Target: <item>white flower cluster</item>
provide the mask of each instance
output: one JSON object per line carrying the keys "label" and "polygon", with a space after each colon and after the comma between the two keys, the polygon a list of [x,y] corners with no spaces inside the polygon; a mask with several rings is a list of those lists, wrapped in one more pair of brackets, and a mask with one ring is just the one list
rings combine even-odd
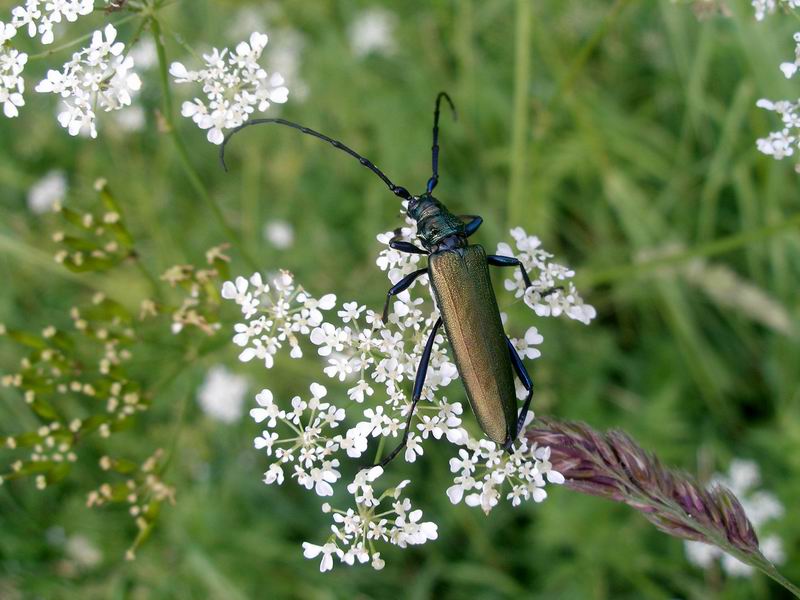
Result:
{"label": "white flower cluster", "polygon": [[95,108],[99,107],[108,112],[120,109],[131,104],[132,93],[140,89],[141,81],[133,70],[134,62],[132,57],[123,55],[125,44],[116,40],[117,32],[113,25],[108,24],[104,29],[93,33],[90,46],[75,53],[70,61],[64,65],[62,71],[49,70],[46,78],[37,85],[36,91],[61,95],[63,109],[58,116],[58,121],[73,136],[86,131],[93,139],[97,136]]}
{"label": "white flower cluster", "polygon": [[[327,395],[327,388],[317,383],[310,385],[311,399],[306,402],[296,395],[291,402],[291,410],[283,410],[274,401],[270,390],[264,389],[255,397],[259,407],[251,410],[250,414],[257,423],[265,423],[266,428],[254,442],[255,448],[264,450],[268,456],[275,455],[277,461],[271,464],[264,476],[264,482],[282,484],[285,476],[283,466],[295,462],[293,476],[300,485],[320,496],[333,496],[332,484],[340,479],[339,460],[332,456],[343,444],[341,435],[326,437],[327,429],[335,429],[345,417],[345,411],[329,403],[320,401]],[[281,422],[285,427],[288,437],[281,437],[275,430]]]}
{"label": "white flower cluster", "polygon": [[364,57],[371,54],[391,55],[396,49],[396,45],[394,33],[396,22],[396,15],[389,11],[381,8],[371,8],[360,12],[354,18],[349,31],[350,44],[354,54],[359,57]]}
{"label": "white flower cluster", "polygon": [[795,59],[791,62],[788,61],[781,63],[780,68],[787,79],[792,78],[797,72],[800,67],[800,32],[796,32],[793,37],[795,44]]}
{"label": "white flower cluster", "polygon": [[202,130],[208,130],[207,139],[214,144],[221,144],[224,139],[223,130],[234,128],[244,123],[255,110],[264,111],[273,103],[285,103],[288,98],[288,90],[284,85],[284,78],[278,73],[268,74],[258,63],[268,40],[268,35],[254,32],[247,42],[240,42],[232,52],[227,47],[221,51],[214,48],[210,54],[203,55],[206,67],[198,71],[188,70],[181,62],[173,62],[169,70],[176,83],[200,83],[207,100],[195,99],[182,104],[182,115],[191,118]]}
{"label": "white flower cluster", "polygon": [[[721,485],[729,488],[740,501],[745,512],[757,532],[768,522],[783,517],[784,507],[774,495],[768,492],[754,489],[760,484],[760,471],[757,463],[749,460],[735,459],[730,464],[728,475],[715,475],[709,485]],[[698,566],[707,568],[720,559],[723,570],[730,576],[750,576],[753,572],[753,568],[745,564],[715,546],[695,541],[685,541],[685,550],[689,561]],[[764,536],[759,534],[761,549],[765,557],[774,564],[779,564],[785,561],[785,554],[780,537],[774,534]]]}
{"label": "white flower cluster", "polygon": [[[378,441],[376,461],[401,441],[412,404],[410,393],[429,333],[439,316],[428,287],[413,287],[394,298],[386,323],[373,311],[355,302],[344,302],[332,317],[336,299],[332,293],[317,300],[295,284],[291,275],[283,271],[266,284],[259,274],[224,283],[221,295],[239,305],[246,321],[235,325],[234,343],[244,349],[239,360],[261,359],[271,369],[276,352],[288,343],[291,357],[301,357],[300,337],[306,337],[326,363],[321,370],[330,378],[347,383],[346,400],[334,403],[324,401],[328,389],[313,382],[309,401],[296,396],[288,403],[277,402],[268,388],[255,397],[258,405],[249,414],[265,428],[254,445],[274,459],[263,476],[266,484],[281,484],[290,474],[302,486],[323,497],[332,496],[345,464],[366,455],[370,440]],[[450,461],[455,480],[447,492],[449,499],[489,511],[504,497],[515,507],[528,498],[540,503],[546,496],[545,484],[563,482],[563,477],[552,469],[547,448],[532,447],[521,438],[508,454],[491,442],[472,438],[464,428],[462,404],[448,401],[444,390],[459,377],[456,367],[450,359],[443,332],[434,339],[425,385],[409,426],[408,442],[401,456],[410,463],[423,454],[423,443],[430,439],[447,441],[458,448],[458,457]],[[360,473],[348,490],[355,495],[358,511],[334,511],[334,534],[325,545],[304,544],[307,558],[322,556],[321,570],[331,569],[334,555],[347,565],[372,560],[373,566],[383,566],[374,543],[385,540],[400,546],[435,538],[435,524],[419,524],[420,512],[411,510],[395,496],[405,483],[380,497],[397,499],[391,512],[375,512],[373,483],[384,471],[378,467]],[[595,310],[582,302],[569,281],[573,271],[551,262],[537,240],[517,228],[511,232],[517,243],[519,259],[537,272],[536,283],[526,292],[528,305],[544,316],[566,316],[588,323]],[[419,267],[420,257],[386,247],[375,261],[393,283]],[[531,326],[522,339],[511,339],[523,359],[537,359],[542,336]],[[410,242],[417,232],[411,220],[399,234]],[[569,284],[571,288],[547,293],[560,282]],[[391,232],[377,236],[387,246],[393,236]],[[510,290],[520,290],[515,278],[505,286]],[[391,526],[387,520],[391,513],[397,515]],[[518,396],[525,391],[518,385]]]}
{"label": "white flower cluster", "polygon": [[26,28],[30,37],[40,36],[40,41],[44,44],[51,44],[54,40],[54,24],[59,24],[63,21],[74,22],[81,16],[90,14],[94,9],[94,0],[26,0],[25,4],[12,8],[12,24],[19,29]]}
{"label": "white flower cluster", "polygon": [[[508,455],[492,441],[483,439],[478,441],[469,439],[464,448],[459,450],[458,456],[450,459],[450,471],[456,474],[454,485],[447,489],[447,494],[452,503],[457,504],[463,500],[469,506],[479,506],[487,514],[496,506],[501,498],[501,490],[504,483],[509,483],[511,488],[505,498],[517,507],[522,501],[531,499],[538,503],[546,499],[545,480],[554,484],[561,484],[565,481],[563,475],[553,469],[549,461],[550,449],[546,447],[528,446],[527,440],[521,438],[514,448],[512,453]],[[533,420],[533,415],[529,413],[526,425]]]}
{"label": "white flower cluster", "polygon": [[[320,571],[324,572],[333,568],[333,555],[337,556],[340,562],[349,565],[369,562],[377,571],[383,568],[384,562],[375,547],[376,542],[387,542],[402,548],[412,545],[418,545],[437,538],[439,530],[434,522],[422,522],[422,511],[413,508],[409,498],[401,498],[400,493],[411,481],[406,480],[376,497],[372,483],[383,474],[383,467],[377,466],[359,472],[347,489],[355,498],[356,509],[338,510],[332,509],[327,503],[323,505],[323,512],[333,513],[332,535],[324,545],[317,545],[306,542],[302,543],[305,558],[314,559],[321,554]],[[381,506],[384,501],[392,504],[388,511]]]}
{"label": "white flower cluster", "polygon": [[593,306],[584,303],[571,280],[575,273],[567,267],[550,261],[554,256],[541,248],[541,242],[537,236],[529,236],[522,228],[518,227],[511,230],[511,234],[516,243],[516,253],[508,243],[500,243],[497,247],[497,255],[513,256],[519,259],[528,273],[533,273],[536,277],[531,277],[532,285],[527,288],[519,269],[513,269],[513,278],[504,280],[505,289],[515,292],[515,297],[522,297],[526,305],[533,309],[538,316],[564,316],[588,324],[596,317],[596,311]]}
{"label": "white flower cluster", "polygon": [[222,365],[215,365],[208,372],[197,394],[197,401],[203,411],[209,418],[226,423],[232,423],[238,420],[242,414],[245,395],[249,384],[246,377],[232,372]]}
{"label": "white flower cluster", "polygon": [[310,296],[300,287],[295,286],[293,275],[283,270],[268,283],[264,283],[260,274],[256,273],[248,279],[237,277],[235,281],[224,282],[221,293],[223,298],[235,301],[240,307],[247,322],[235,325],[233,342],[244,349],[238,358],[246,363],[254,358],[264,361],[266,369],[273,366],[274,356],[285,342],[291,346],[290,356],[295,359],[303,356],[297,335],[309,336],[314,329],[323,323],[322,311],[331,310],[336,304],[336,295],[328,294],[318,300]]}
{"label": "white flower cluster", "polygon": [[[312,332],[310,340],[318,346],[318,354],[327,358],[328,366],[323,369],[329,377],[352,381],[347,393],[350,400],[360,404],[375,394],[375,387],[383,386],[384,404],[363,410],[363,417],[349,433],[354,448],[366,448],[368,438],[384,437],[399,438],[403,432],[412,401],[407,389],[413,383],[428,335],[438,315],[423,312],[422,299],[411,300],[410,296],[395,302],[389,317],[389,327],[385,327],[378,315],[369,309],[362,318],[365,308],[354,302],[346,303],[337,314],[343,324],[324,323]],[[432,347],[430,364],[421,397],[423,401],[417,406],[404,456],[409,463],[423,453],[422,442],[429,438],[446,438],[455,444],[467,438],[461,425],[461,404],[448,402],[445,396],[438,397],[437,392],[458,377],[457,368],[448,358],[443,336],[437,336]]]}
{"label": "white flower cluster", "polygon": [[798,141],[797,129],[800,125],[800,102],[793,102],[784,100],[775,102],[765,99],[760,99],[757,103],[758,107],[778,114],[783,122],[784,127],[778,131],[771,132],[768,137],[757,139],[757,146],[758,150],[779,160],[793,155]]}
{"label": "white flower cluster", "polygon": [[68,188],[68,184],[65,172],[55,169],[47,173],[30,187],[27,197],[27,203],[30,211],[36,214],[41,214],[53,210],[62,203],[67,194]]}
{"label": "white flower cluster", "polygon": [[775,12],[779,6],[789,9],[792,9],[800,7],[800,0],[753,0],[751,2],[755,12],[755,16],[758,21],[763,20],[767,14],[771,14]]}
{"label": "white flower cluster", "polygon": [[11,118],[16,117],[19,113],[18,108],[24,105],[24,81],[22,74],[28,58],[27,54],[21,52],[5,43],[16,35],[16,28],[12,25],[0,22],[0,103],[3,107],[3,112],[6,117]]}
{"label": "white flower cluster", "polygon": [[[761,98],[757,102],[757,107],[776,113],[781,119],[783,125],[781,129],[770,133],[767,137],[758,139],[757,146],[759,151],[778,160],[788,157],[793,156],[800,140],[800,101],[795,102],[788,100],[773,101]],[[757,20],[762,20],[767,13],[773,13],[780,5],[789,10],[800,7],[800,0],[753,0]],[[794,77],[800,67],[800,32],[794,34],[795,50],[795,56],[794,61],[784,61],[779,67],[787,79]],[[800,173],[800,162],[795,167]]]}

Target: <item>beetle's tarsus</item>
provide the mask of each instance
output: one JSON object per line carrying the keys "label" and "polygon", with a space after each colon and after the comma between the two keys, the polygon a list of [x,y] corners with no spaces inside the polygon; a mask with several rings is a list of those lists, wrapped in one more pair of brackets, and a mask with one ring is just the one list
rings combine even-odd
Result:
{"label": "beetle's tarsus", "polygon": [[548,289],[541,293],[541,298],[545,298],[551,295],[557,291],[562,291],[564,290],[564,286],[555,286]]}
{"label": "beetle's tarsus", "polygon": [[507,442],[506,449],[510,449],[510,447],[518,438],[521,433],[527,417],[532,399],[533,389],[533,383],[522,360],[510,339],[506,337],[513,368],[517,376],[527,391],[527,395],[524,401],[517,420],[514,437]]}
{"label": "beetle's tarsus", "polygon": [[404,291],[420,276],[427,273],[427,267],[413,272],[407,275],[397,283],[389,289],[384,307],[383,314],[382,312],[384,324],[388,318],[388,313],[389,303],[392,297],[399,294]]}
{"label": "beetle's tarsus", "polygon": [[509,267],[518,266],[524,281],[526,289],[532,286],[532,283],[522,263],[517,258],[498,255],[487,255],[487,260],[490,265],[501,267]]}

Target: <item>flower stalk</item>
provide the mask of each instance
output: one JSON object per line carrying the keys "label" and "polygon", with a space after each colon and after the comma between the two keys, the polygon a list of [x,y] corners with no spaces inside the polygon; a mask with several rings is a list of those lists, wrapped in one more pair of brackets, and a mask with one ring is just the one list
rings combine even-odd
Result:
{"label": "flower stalk", "polygon": [[705,488],[687,474],[663,466],[654,455],[645,451],[628,435],[620,431],[598,432],[582,423],[560,421],[550,418],[539,418],[526,434],[529,442],[550,448],[550,461],[554,469],[564,476],[566,486],[573,490],[627,504],[640,512],[661,531],[675,537],[714,545],[746,564],[760,570],[800,599],[800,589],[780,574],[772,563],[762,554],[755,531],[740,502],[730,490],[721,486]]}

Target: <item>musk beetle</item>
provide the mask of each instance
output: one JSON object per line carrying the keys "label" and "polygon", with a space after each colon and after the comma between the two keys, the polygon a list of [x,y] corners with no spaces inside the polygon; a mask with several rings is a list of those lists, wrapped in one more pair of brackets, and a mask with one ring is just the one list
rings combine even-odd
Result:
{"label": "musk beetle", "polygon": [[[435,100],[432,153],[432,174],[422,195],[413,195],[404,187],[396,185],[370,161],[339,141],[296,123],[279,118],[255,119],[232,130],[226,137],[219,152],[223,168],[225,147],[233,135],[247,127],[260,124],[277,124],[287,126],[327,142],[355,158],[379,177],[397,197],[407,201],[407,215],[416,221],[420,247],[396,237],[388,244],[395,250],[429,256],[428,266],[407,275],[388,291],[383,313],[385,321],[391,298],[407,289],[419,275],[428,274],[440,314],[429,335],[417,370],[410,409],[402,442],[380,464],[385,465],[406,446],[411,420],[423,389],[435,337],[440,326],[444,326],[469,402],[481,428],[489,438],[507,450],[517,438],[525,422],[532,398],[533,385],[521,358],[504,331],[488,267],[519,267],[527,288],[532,284],[520,260],[513,257],[486,254],[482,246],[468,243],[468,239],[481,225],[482,217],[469,215],[455,216],[433,194],[438,178],[440,104],[444,98],[456,115],[454,105],[446,92],[440,92]],[[521,411],[518,413],[513,373],[521,380],[527,392]]]}

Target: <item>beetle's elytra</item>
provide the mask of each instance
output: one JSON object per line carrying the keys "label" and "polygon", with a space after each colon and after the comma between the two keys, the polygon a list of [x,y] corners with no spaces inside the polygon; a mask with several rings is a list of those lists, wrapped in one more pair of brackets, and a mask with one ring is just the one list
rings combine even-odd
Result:
{"label": "beetle's elytra", "polygon": [[[278,118],[253,120],[233,130],[225,139],[219,152],[223,167],[225,147],[232,136],[242,129],[253,125],[274,123],[287,126],[323,140],[352,156],[378,176],[396,196],[408,201],[407,215],[416,221],[420,247],[397,238],[390,241],[390,246],[398,251],[429,256],[428,266],[406,276],[388,291],[383,313],[385,321],[391,297],[405,291],[421,274],[428,274],[441,317],[435,323],[426,343],[417,371],[405,433],[402,441],[380,464],[385,465],[403,449],[408,439],[410,422],[423,388],[434,340],[439,328],[443,323],[452,349],[455,362],[470,404],[480,426],[489,439],[509,449],[518,436],[527,416],[532,396],[532,382],[519,355],[504,332],[497,303],[489,275],[488,266],[519,267],[526,285],[532,285],[522,265],[517,258],[486,254],[481,245],[470,245],[468,239],[482,224],[481,216],[454,216],[432,193],[438,182],[439,122],[441,100],[445,99],[454,110],[452,102],[446,93],[440,92],[435,101],[432,154],[432,174],[422,195],[414,196],[401,186],[397,186],[371,162],[342,143],[316,131],[293,122]],[[512,370],[521,381],[528,392],[518,415]]]}

